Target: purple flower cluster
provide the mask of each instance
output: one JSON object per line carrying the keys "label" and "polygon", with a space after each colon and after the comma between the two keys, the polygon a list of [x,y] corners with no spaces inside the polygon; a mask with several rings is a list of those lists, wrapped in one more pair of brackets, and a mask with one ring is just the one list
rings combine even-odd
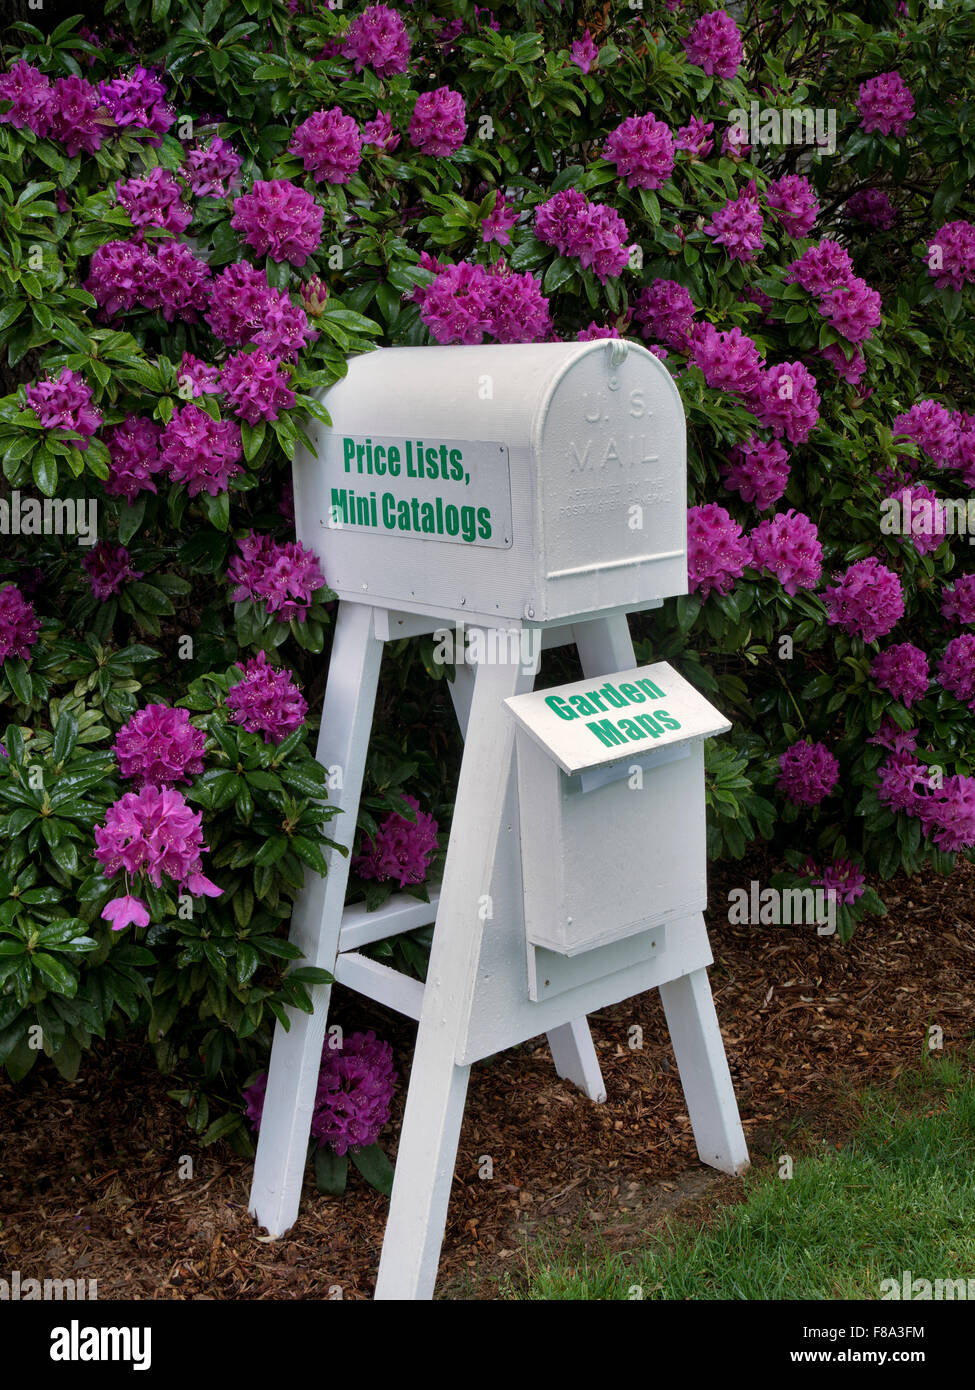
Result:
{"label": "purple flower cluster", "polygon": [[389,113],[379,110],[374,120],[365,124],[362,131],[362,141],[364,145],[370,145],[378,149],[381,153],[389,154],[396,150],[401,141],[401,136],[393,130],[391,117]]}
{"label": "purple flower cluster", "polygon": [[[49,137],[62,143],[66,154],[72,158],[82,153],[95,154],[108,135],[127,127],[150,131],[157,136],[166,132],[176,119],[175,113],[165,103],[165,87],[159,77],[143,67],[136,67],[129,73],[101,83],[97,88],[79,76],[71,75],[51,82],[40,70],[19,59],[9,71],[0,75],[0,100],[10,100],[9,111],[0,114],[0,124],[8,123],[20,129],[29,129],[40,138]],[[149,143],[159,144],[158,137]]]}
{"label": "purple flower cluster", "polygon": [[478,344],[487,335],[502,343],[529,342],[547,338],[552,328],[547,299],[542,296],[540,280],[529,272],[518,274],[511,272],[502,260],[489,268],[467,262],[444,266],[434,261],[435,278],[430,284],[417,286],[412,296],[420,306],[420,317],[440,344]]}
{"label": "purple flower cluster", "polygon": [[88,437],[94,434],[102,422],[102,415],[92,404],[92,392],[82,377],[68,368],[64,368],[56,379],[49,378],[27,386],[25,390],[27,406],[33,409],[43,427],[61,429],[75,432],[85,437],[73,442],[78,449],[88,449]]}
{"label": "purple flower cluster", "polygon": [[679,128],[675,140],[675,149],[686,153],[692,161],[706,158],[713,148],[714,142],[712,138],[715,122],[705,122],[702,117],[692,116],[687,126]]}
{"label": "purple flower cluster", "polygon": [[10,657],[29,659],[31,648],[37,643],[40,625],[31,603],[25,599],[19,588],[13,585],[8,585],[0,589],[0,662]]}
{"label": "purple flower cluster", "polygon": [[287,261],[300,268],[321,243],[324,211],[308,192],[285,179],[256,180],[250,193],[240,195],[235,199],[231,225],[259,255],[267,254],[277,262]]}
{"label": "purple flower cluster", "polygon": [[848,358],[847,351],[839,344],[828,344],[820,350],[820,354],[833,368],[839,377],[853,385],[857,385],[866,371],[866,360],[861,348],[857,346],[852,346],[852,353]]}
{"label": "purple flower cluster", "polygon": [[359,73],[368,65],[380,78],[407,72],[410,53],[410,41],[403,21],[397,12],[382,4],[370,6],[352,20],[344,36],[344,56],[353,59],[354,70]]}
{"label": "purple flower cluster", "polygon": [[416,149],[426,154],[436,156],[449,156],[463,145],[466,137],[466,105],[462,95],[446,86],[442,86],[436,90],[420,94],[414,107],[409,126],[409,138]]}
{"label": "purple flower cluster", "polygon": [[951,412],[943,405],[931,399],[926,399],[918,402],[906,412],[896,416],[892,424],[892,434],[912,440],[933,460],[941,467],[946,467],[954,455],[957,438],[957,426]]}
{"label": "purple flower cluster", "polygon": [[815,524],[805,515],[790,509],[758,524],[749,537],[752,552],[751,565],[756,569],[768,571],[777,577],[786,593],[794,596],[799,588],[814,588],[821,578],[822,550]]}
{"label": "purple flower cluster", "polygon": [[206,363],[192,354],[184,351],[181,360],[177,379],[179,392],[183,399],[195,399],[203,395],[211,394],[216,395],[221,393],[220,376],[220,369]]}
{"label": "purple flower cluster", "polygon": [[307,711],[307,704],[286,670],[276,668],[268,663],[265,651],[261,651],[245,665],[239,661],[237,665],[244,673],[243,677],[227,692],[226,705],[233,722],[252,732],[263,732],[265,743],[279,743],[303,724]]}
{"label": "purple flower cluster", "polygon": [[230,144],[219,137],[213,137],[205,147],[199,144],[192,146],[186,153],[182,174],[194,196],[223,198],[228,195],[239,174],[242,162],[240,157]]}
{"label": "purple flower cluster", "polygon": [[578,190],[570,188],[558,193],[535,209],[534,233],[539,240],[554,246],[560,255],[578,257],[584,267],[590,267],[603,284],[609,276],[619,276],[629,262],[628,233],[626,225],[616,210],[606,205],[592,203]]}
{"label": "purple flower cluster", "polygon": [[299,542],[277,542],[269,535],[252,532],[237,541],[241,555],[232,557],[227,572],[228,580],[235,585],[232,595],[233,602],[249,600],[265,603],[268,613],[276,615],[279,621],[286,623],[293,619],[304,622],[315,591],[324,586],[325,582],[316,557]]}
{"label": "purple flower cluster", "polygon": [[897,575],[873,556],[852,565],[840,576],[836,585],[823,591],[821,598],[828,611],[828,624],[839,626],[869,643],[889,633],[904,614],[905,606],[900,580]]}
{"label": "purple flower cluster", "polygon": [[149,309],[159,309],[168,323],[178,317],[189,323],[197,322],[198,311],[206,306],[209,290],[210,270],[207,262],[195,256],[187,245],[172,240],[151,247],[137,242],[112,241],[95,249],[84,288],[95,297],[104,315],[110,318],[137,305]]}
{"label": "purple flower cluster", "polygon": [[895,539],[904,544],[910,540],[919,555],[935,552],[946,538],[946,524],[944,512],[935,493],[925,485],[913,482],[910,486],[890,494],[887,500],[895,500],[900,508],[902,520],[909,523],[910,536],[904,535],[903,530],[894,532]]}
{"label": "purple flower cluster", "polygon": [[777,787],[792,802],[799,805],[816,805],[831,794],[839,779],[839,765],[836,758],[823,743],[803,740],[790,745],[779,757],[780,772]]}
{"label": "purple flower cluster", "polygon": [[588,326],[578,331],[576,337],[578,341],[591,341],[621,338],[618,328],[603,326],[592,320]]}
{"label": "purple flower cluster", "polygon": [[[158,135],[165,134],[176,120],[176,113],[166,102],[165,84],[156,72],[137,65],[131,72],[99,84],[99,94],[117,126],[149,130]],[[159,141],[155,140],[148,143],[158,145]]]}
{"label": "purple flower cluster", "polygon": [[[294,304],[286,292],[270,288],[265,273],[244,262],[228,265],[212,282],[207,322],[215,335],[231,346],[255,345],[273,356],[294,358],[303,347],[318,336],[310,327],[305,309]],[[321,287],[321,309],[328,292],[317,277],[312,277],[308,290]]]}
{"label": "purple flower cluster", "polygon": [[786,281],[796,281],[817,298],[819,314],[830,320],[833,328],[850,342],[858,343],[872,336],[871,330],[881,322],[881,299],[879,293],[870,289],[864,280],[853,273],[852,262],[844,249],[830,239],[824,239],[816,246],[810,247],[800,258],[788,267]]}
{"label": "purple flower cluster", "polygon": [[768,184],[765,191],[766,202],[771,210],[775,213],[788,235],[797,239],[808,235],[815,223],[819,210],[819,203],[811,184],[802,175],[787,175]]}
{"label": "purple flower cluster", "polygon": [[162,427],[146,417],[130,413],[122,422],[104,430],[103,440],[109,450],[109,475],[103,484],[109,496],[125,498],[130,504],[142,490],[155,492],[156,488],[151,479],[163,466],[160,450]]}
{"label": "purple flower cluster", "polygon": [[688,289],[672,280],[658,278],[640,292],[633,306],[634,319],[641,327],[642,336],[646,339],[660,342],[678,351],[686,351],[694,327],[693,320],[696,309]]}
{"label": "purple flower cluster", "polygon": [[213,496],[226,491],[231,480],[243,471],[240,461],[243,454],[240,427],[233,421],[217,421],[198,406],[189,403],[174,411],[163,432],[160,442],[161,458],[171,480],[176,483],[185,483],[190,496],[195,498],[202,490]]}
{"label": "purple flower cluster", "polygon": [[835,893],[837,902],[852,905],[863,893],[867,882],[862,867],[849,858],[841,857],[818,871],[812,866],[812,883],[814,887],[822,887],[828,893]]}
{"label": "purple flower cluster", "polygon": [[640,116],[629,116],[608,136],[602,152],[605,159],[616,165],[618,177],[625,178],[628,188],[658,189],[670,177],[675,161],[674,139],[668,125],[650,113]]}
{"label": "purple flower cluster", "polygon": [[942,687],[960,701],[968,704],[971,709],[975,710],[975,635],[966,633],[948,643],[939,663],[938,670],[938,680]]}
{"label": "purple flower cluster", "polygon": [[897,216],[895,208],[888,195],[881,189],[865,189],[854,193],[846,202],[846,210],[849,216],[879,230],[887,230],[893,226]]}
{"label": "purple flower cluster", "polygon": [[191,723],[188,711],[161,704],[151,704],[136,712],[118,732],[113,748],[118,762],[121,777],[127,779],[138,778],[142,785],[170,786],[202,772],[205,734]]}
{"label": "purple flower cluster", "polygon": [[[947,777],[941,786],[933,785],[928,768],[913,756],[917,735],[910,741],[904,741],[878,769],[877,789],[879,802],[892,811],[901,811],[920,819],[923,832],[942,852],[951,853],[971,848],[975,843],[975,777],[956,775]],[[882,741],[876,737],[872,742]]]}
{"label": "purple flower cluster", "polygon": [[[397,1077],[392,1065],[392,1051],[389,1044],[377,1040],[372,1030],[345,1035],[340,1047],[334,1048],[327,1042],[322,1057],[311,1124],[311,1133],[321,1147],[330,1146],[337,1155],[373,1146],[389,1117]],[[242,1093],[246,1114],[253,1130],[258,1131],[262,1122],[268,1075],[265,1071]]]}
{"label": "purple flower cluster", "polygon": [[777,438],[784,436],[795,444],[804,442],[818,422],[820,398],[815,379],[801,362],[777,364],[761,372],[756,386],[748,397],[746,403],[761,425],[770,429]]}
{"label": "purple flower cluster", "polygon": [[753,340],[736,327],[724,332],[718,330],[708,321],[696,326],[690,336],[689,348],[690,358],[702,371],[709,387],[747,396],[757,385],[763,365],[763,360]]}
{"label": "purple flower cluster", "polygon": [[735,22],[722,8],[703,15],[696,22],[683,42],[688,61],[701,68],[706,74],[728,79],[734,77],[742,60],[744,51],[741,35]]}
{"label": "purple flower cluster", "polygon": [[860,127],[867,132],[878,132],[885,135],[904,136],[908,125],[915,113],[913,96],[897,70],[871,78],[860,85],[857,106],[861,118]]}
{"label": "purple flower cluster", "polygon": [[966,284],[975,283],[975,225],[965,220],[958,220],[943,225],[934,235],[927,249],[928,273],[933,277],[938,288],[949,288],[959,292]]}
{"label": "purple flower cluster", "polygon": [[99,540],[82,560],[82,567],[87,574],[92,593],[97,600],[104,601],[120,593],[123,583],[142,578],[144,572],[134,570],[129,552],[126,547],[106,540]]}
{"label": "purple flower cluster", "polygon": [[[201,812],[192,813],[181,793],[173,789],[145,786],[138,792],[127,793],[107,809],[104,826],[94,826],[95,854],[107,879],[121,872],[127,876],[144,873],[153,885],[161,887],[163,874],[193,895],[219,896],[222,891],[203,874],[201,855],[208,849],[203,843]],[[109,903],[102,913],[103,919],[111,921],[115,930],[121,930],[132,921],[147,926],[149,918],[144,903],[127,893]]]}
{"label": "purple flower cluster", "polygon": [[878,685],[898,699],[908,708],[926,695],[930,679],[929,664],[927,656],[921,649],[909,643],[901,643],[890,646],[876,656],[871,665],[871,674]]}
{"label": "purple flower cluster", "polygon": [[253,427],[261,420],[272,421],[278,419],[280,409],[290,409],[295,403],[295,395],[288,385],[289,379],[279,360],[258,349],[253,352],[241,352],[229,358],[221,372],[221,385],[228,403],[238,416]]}
{"label": "purple flower cluster", "polygon": [[592,38],[590,31],[587,27],[581,40],[573,42],[570,49],[570,60],[579,67],[584,74],[588,74],[598,59],[599,51]]}
{"label": "purple flower cluster", "polygon": [[975,625],[975,573],[966,573],[959,577],[955,584],[945,591],[941,605],[941,613],[947,619],[957,619],[961,624],[969,626]]}
{"label": "purple flower cluster", "polygon": [[193,212],[182,200],[182,190],[176,178],[158,165],[144,177],[116,182],[115,189],[118,204],[125,210],[136,227],[154,226],[163,228],[175,235],[181,234],[192,220]]}
{"label": "purple flower cluster", "polygon": [[753,178],[736,199],[730,200],[712,216],[712,221],[702,229],[716,244],[724,246],[731,260],[746,262],[753,260],[756,251],[763,247],[763,233],[764,221],[758,198],[756,183]]}
{"label": "purple flower cluster", "polygon": [[714,503],[688,508],[687,527],[687,556],[689,589],[691,593],[700,592],[702,599],[706,599],[713,590],[722,595],[729,593],[734,583],[743,573],[750,559],[750,548],[740,526],[725,509]]}
{"label": "purple flower cluster", "polygon": [[437,823],[431,815],[420,811],[418,801],[409,794],[402,797],[416,812],[415,823],[396,813],[387,816],[378,826],[375,839],[365,838],[361,852],[351,863],[361,878],[384,881],[396,880],[401,888],[409,884],[418,884],[424,880],[432,857],[438,848]]}
{"label": "purple flower cluster", "polygon": [[362,140],[358,125],[354,118],[343,113],[341,107],[336,106],[327,111],[316,111],[295,128],[288,150],[302,160],[305,171],[311,175],[317,183],[345,184],[360,168]]}
{"label": "purple flower cluster", "polygon": [[518,211],[506,201],[503,192],[499,189],[496,194],[495,206],[482,221],[482,238],[485,243],[495,240],[501,245],[508,245],[511,239],[509,233],[517,221]]}
{"label": "purple flower cluster", "polygon": [[732,450],[731,464],[722,478],[727,489],[739,492],[743,499],[756,505],[759,511],[765,511],[782,497],[788,484],[790,469],[788,451],[777,441],[763,441],[754,433],[748,441]]}

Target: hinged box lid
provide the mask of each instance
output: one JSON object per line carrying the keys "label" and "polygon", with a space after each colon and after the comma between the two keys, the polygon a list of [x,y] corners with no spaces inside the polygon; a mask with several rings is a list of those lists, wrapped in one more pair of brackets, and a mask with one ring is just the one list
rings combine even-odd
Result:
{"label": "hinged box lid", "polygon": [[506,703],[521,728],[550,755],[563,772],[571,775],[632,758],[634,754],[683,744],[729,731],[731,723],[667,662],[647,666],[509,698]]}

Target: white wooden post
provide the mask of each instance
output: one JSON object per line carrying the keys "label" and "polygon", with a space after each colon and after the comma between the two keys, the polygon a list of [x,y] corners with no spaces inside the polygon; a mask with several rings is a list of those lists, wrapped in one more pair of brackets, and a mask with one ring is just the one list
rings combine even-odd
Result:
{"label": "white wooden post", "polygon": [[749,1166],[748,1154],[706,968],[700,968],[685,976],[660,986],[660,993],[699,1155],[704,1163],[730,1174],[738,1175]]}
{"label": "white wooden post", "polygon": [[[289,1009],[290,1031],[276,1024],[249,1205],[250,1213],[274,1236],[287,1230],[297,1217],[327,1019],[330,986],[311,986],[314,1013]],[[344,602],[339,604],[316,757],[323,766],[341,769],[341,786],[328,798],[341,812],[328,823],[328,837],[350,850],[353,842],[383,646],[374,633],[374,611],[370,606]],[[306,867],[304,888],[295,905],[290,938],[302,950],[305,964],[334,971],[349,871],[349,854],[328,850],[326,878]]]}
{"label": "white wooden post", "polygon": [[455,1063],[456,1050],[464,1029],[486,915],[512,761],[514,729],[503,702],[509,696],[531,689],[535,675],[518,665],[498,664],[477,667],[468,729],[402,1129],[396,1159],[395,1176],[375,1295],[379,1300],[431,1299],[437,1272],[470,1068]]}

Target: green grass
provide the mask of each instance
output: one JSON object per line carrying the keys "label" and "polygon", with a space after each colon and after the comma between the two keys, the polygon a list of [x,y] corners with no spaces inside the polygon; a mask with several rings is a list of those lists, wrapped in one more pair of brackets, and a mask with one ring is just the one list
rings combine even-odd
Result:
{"label": "green grass", "polygon": [[637,1237],[631,1251],[595,1253],[538,1239],[527,1251],[525,1276],[508,1280],[502,1296],[526,1300],[605,1300],[628,1299],[705,1300],[878,1299],[882,1281],[909,1269],[915,1278],[975,1278],[975,1076],[970,1065],[943,1058],[900,1080],[893,1091],[868,1091],[862,1097],[862,1115],[851,1138],[843,1147],[793,1153],[793,1177],[780,1179],[777,1166],[744,1177],[745,1203],[726,1207],[706,1230],[693,1229],[678,1217],[661,1235]]}

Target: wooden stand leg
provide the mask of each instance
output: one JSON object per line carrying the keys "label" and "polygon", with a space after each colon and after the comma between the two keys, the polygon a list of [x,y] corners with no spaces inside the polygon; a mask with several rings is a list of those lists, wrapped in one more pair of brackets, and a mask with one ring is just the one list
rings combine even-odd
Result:
{"label": "wooden stand leg", "polygon": [[550,1031],[547,1036],[557,1074],[580,1088],[593,1102],[605,1102],[607,1094],[587,1019],[583,1017]]}
{"label": "wooden stand leg", "polygon": [[[276,1024],[268,1080],[249,1203],[250,1213],[274,1236],[288,1230],[297,1217],[326,1026],[330,986],[312,986],[313,1014],[289,1009],[290,1031]],[[342,812],[328,824],[329,837],[350,850],[353,842],[383,645],[374,635],[372,607],[341,602],[338,612],[316,758],[325,768],[340,767],[342,784],[329,798]],[[306,868],[304,890],[295,905],[290,938],[303,951],[304,963],[331,971],[335,964],[349,869],[349,856],[335,850],[327,851],[328,877]]]}
{"label": "wooden stand leg", "polygon": [[749,1165],[748,1154],[706,969],[702,967],[688,975],[661,986],[660,992],[699,1155],[704,1163],[730,1174],[741,1174]]}
{"label": "wooden stand leg", "polygon": [[531,688],[534,676],[517,665],[497,664],[477,667],[464,753],[428,971],[375,1296],[378,1300],[431,1298],[437,1273],[470,1067],[454,1062],[467,1028],[471,999],[468,991],[476,971],[487,914],[483,909],[490,896],[508,784],[512,773],[514,729],[503,700]]}

